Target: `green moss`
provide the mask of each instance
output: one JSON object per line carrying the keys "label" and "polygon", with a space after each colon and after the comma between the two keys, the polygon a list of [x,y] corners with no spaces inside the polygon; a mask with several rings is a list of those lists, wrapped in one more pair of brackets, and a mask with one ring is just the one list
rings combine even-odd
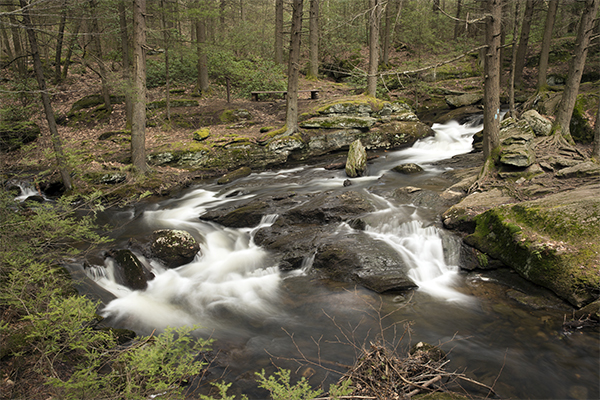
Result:
{"label": "green moss", "polygon": [[201,141],[205,140],[210,136],[210,132],[209,128],[201,128],[193,132],[193,140],[197,141]]}
{"label": "green moss", "polygon": [[272,126],[267,126],[265,127],[261,127],[259,131],[261,133],[265,133],[270,131],[276,128]]}
{"label": "green moss", "polygon": [[577,96],[577,100],[573,112],[569,127],[570,132],[572,137],[576,142],[581,143],[588,144],[593,142],[594,132],[591,123],[587,118],[587,111],[591,108],[590,104],[593,103],[589,97],[589,94],[581,94]]}
{"label": "green moss", "polygon": [[238,120],[236,116],[234,114],[234,110],[226,110],[219,116],[219,120],[223,123],[228,123],[235,122]]}

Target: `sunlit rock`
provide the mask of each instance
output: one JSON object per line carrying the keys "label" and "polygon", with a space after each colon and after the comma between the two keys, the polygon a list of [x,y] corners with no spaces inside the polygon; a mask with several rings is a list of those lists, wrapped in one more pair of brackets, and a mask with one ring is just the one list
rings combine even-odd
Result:
{"label": "sunlit rock", "polygon": [[153,233],[153,240],[151,245],[152,255],[162,261],[168,268],[174,268],[191,262],[200,251],[200,246],[193,236],[187,232],[182,230],[158,230]]}

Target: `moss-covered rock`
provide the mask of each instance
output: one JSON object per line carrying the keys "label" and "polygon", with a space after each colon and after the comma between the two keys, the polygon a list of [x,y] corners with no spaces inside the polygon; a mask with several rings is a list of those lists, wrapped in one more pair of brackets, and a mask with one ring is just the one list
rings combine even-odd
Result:
{"label": "moss-covered rock", "polygon": [[[104,104],[104,97],[100,94],[92,94],[84,97],[76,101],[72,106],[68,114],[73,114],[80,110],[95,107]],[[110,95],[111,104],[119,104],[124,102],[125,100],[124,96],[120,96]]]}
{"label": "moss-covered rock", "polygon": [[536,200],[492,208],[474,218],[476,225],[474,233],[464,238],[466,242],[492,257],[500,260],[527,279],[549,289],[575,306],[580,307],[598,298],[600,283],[600,244],[597,239],[600,228],[600,184],[594,184],[572,190],[555,194]]}
{"label": "moss-covered rock", "polygon": [[175,268],[185,264],[191,262],[200,250],[200,246],[193,236],[186,231],[180,230],[172,230],[164,229],[153,232],[153,241],[151,245],[152,254],[163,262],[168,268]]}
{"label": "moss-covered rock", "polygon": [[201,128],[193,132],[193,140],[197,141],[201,141],[205,140],[210,136],[210,132],[209,128]]}
{"label": "moss-covered rock", "polygon": [[[170,99],[170,107],[195,107],[199,106],[199,101],[192,99]],[[155,109],[166,108],[166,100],[157,100],[159,101],[154,101],[147,104],[146,107],[148,109]]]}
{"label": "moss-covered rock", "polygon": [[251,170],[250,167],[242,167],[223,176],[216,182],[219,184],[226,184],[238,179],[245,177],[251,174]]}
{"label": "moss-covered rock", "polygon": [[0,122],[0,151],[11,151],[16,150],[25,144],[35,141],[40,136],[40,127],[33,122],[27,121],[22,121],[18,122]]}

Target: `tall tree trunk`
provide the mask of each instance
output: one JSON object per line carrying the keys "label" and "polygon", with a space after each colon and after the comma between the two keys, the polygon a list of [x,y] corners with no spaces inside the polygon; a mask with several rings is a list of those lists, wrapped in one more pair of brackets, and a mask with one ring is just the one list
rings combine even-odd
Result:
{"label": "tall tree trunk", "polygon": [[522,85],[523,74],[523,70],[525,66],[526,56],[533,14],[536,0],[527,0],[525,10],[521,27],[521,31],[519,41],[516,58],[515,81],[515,85],[520,86]]}
{"label": "tall tree trunk", "polygon": [[169,53],[170,39],[169,26],[166,19],[166,16],[168,12],[167,7],[164,0],[161,0],[161,28],[163,32],[163,38],[165,53],[164,51],[165,67],[165,77],[166,81],[165,90],[166,112],[167,121],[171,121],[170,95],[170,80],[169,57]]}
{"label": "tall tree trunk", "polygon": [[518,19],[520,2],[518,0],[515,4],[514,18],[513,31],[512,49],[511,64],[510,81],[509,90],[509,112],[511,117],[516,118],[515,109],[515,76],[516,64],[517,42],[517,36],[518,26],[516,22]]}
{"label": "tall tree trunk", "polygon": [[110,90],[107,77],[107,71],[102,58],[102,53],[100,37],[101,32],[99,28],[97,15],[96,0],[89,0],[90,14],[90,19],[92,34],[92,44],[94,56],[99,70],[97,72],[101,79],[103,100],[104,99],[105,106],[109,113],[112,111],[112,107],[110,97]]}
{"label": "tall tree trunk", "polygon": [[382,55],[382,59],[383,65],[387,67],[389,63],[389,56],[391,43],[390,42],[392,23],[392,16],[393,18],[392,9],[392,1],[388,1],[385,7],[385,26],[383,34],[383,42],[382,44],[383,48]]}
{"label": "tall tree trunk", "polygon": [[58,132],[50,97],[47,90],[46,82],[43,71],[37,40],[30,16],[30,8],[25,0],[20,0],[20,5],[22,9],[22,16],[24,25],[29,39],[34,65],[34,70],[39,87],[43,106],[50,133],[52,143],[60,174],[66,190],[69,191],[73,188],[65,156],[63,151],[61,138]]}
{"label": "tall tree trunk", "polygon": [[146,0],[133,0],[133,59],[134,73],[133,79],[134,87],[131,144],[132,163],[138,173],[144,173],[149,169],[146,162],[145,145],[146,111],[146,57],[145,53],[146,41]]}
{"label": "tall tree trunk", "polygon": [[369,39],[369,62],[367,80],[367,95],[374,97],[376,97],[377,82],[378,78],[377,75],[379,64],[379,31],[381,11],[381,7],[380,0],[369,0],[369,26],[370,30]]}
{"label": "tall tree trunk", "polygon": [[122,77],[125,84],[124,92],[125,98],[126,122],[125,129],[131,129],[132,123],[133,106],[132,95],[131,68],[131,64],[129,44],[129,37],[127,27],[127,23],[125,1],[127,0],[120,0],[118,3],[119,21],[121,42],[122,58]]}
{"label": "tall tree trunk", "polygon": [[461,25],[460,18],[462,6],[462,0],[457,0],[457,4],[456,13],[455,17],[456,17],[454,28],[454,34],[453,39],[455,40],[460,36],[460,32],[462,24]]}
{"label": "tall tree trunk", "polygon": [[569,127],[575,104],[583,71],[593,29],[594,20],[597,13],[600,0],[587,0],[580,19],[574,55],[569,66],[569,71],[568,76],[553,126],[552,130],[555,136],[564,139],[569,143],[573,142]]}
{"label": "tall tree trunk", "polygon": [[61,72],[62,52],[63,42],[67,16],[67,0],[63,0],[61,13],[61,17],[59,25],[59,29],[57,39],[56,49],[55,56],[55,75],[54,80],[56,84],[60,83],[62,76]]}
{"label": "tall tree trunk", "polygon": [[549,55],[554,24],[556,17],[559,0],[550,0],[548,6],[548,11],[546,17],[544,36],[543,38],[538,73],[538,89],[544,89],[547,85],[547,75]]}
{"label": "tall tree trunk", "polygon": [[290,46],[288,65],[288,80],[286,102],[286,132],[283,134],[287,136],[292,135],[298,131],[298,89],[300,52],[301,48],[302,23],[303,7],[303,0],[292,0],[292,8],[293,8],[291,29]]}
{"label": "tall tree trunk", "polygon": [[484,114],[483,147],[484,159],[488,159],[499,145],[500,105],[500,40],[502,5],[502,0],[487,0],[489,16],[486,19],[486,40],[487,48],[484,65]]}
{"label": "tall tree trunk", "polygon": [[[20,77],[24,78],[27,74],[25,52],[24,46],[21,40],[19,29],[18,30],[19,23],[16,18],[14,13],[10,12],[9,15],[9,19],[11,26],[11,30],[14,52],[14,56],[16,60],[17,69]],[[14,6],[10,0],[8,4],[9,11],[13,11],[15,10]]]}
{"label": "tall tree trunk", "polygon": [[598,107],[598,111],[596,117],[594,133],[594,137],[593,146],[592,156],[595,157],[598,162],[600,162],[600,100],[599,98]]}
{"label": "tall tree trunk", "polygon": [[314,78],[318,78],[319,58],[318,56],[319,52],[319,0],[310,0],[309,35],[309,67],[308,76]]}
{"label": "tall tree trunk", "polygon": [[82,18],[77,17],[75,27],[68,44],[67,51],[65,58],[65,60],[62,71],[62,81],[66,80],[68,76],[68,72],[71,62],[72,53],[76,43],[81,25]]}
{"label": "tall tree trunk", "polygon": [[[3,47],[2,49],[7,55],[8,59],[11,64],[14,60],[14,56],[11,47],[10,42],[7,31],[9,31],[4,27],[9,25],[0,20],[0,32],[2,36],[1,39],[3,43]],[[15,67],[16,69],[16,64]]]}
{"label": "tall tree trunk", "polygon": [[208,73],[207,62],[207,56],[204,47],[206,44],[206,25],[203,17],[196,20],[196,36],[198,61],[197,66],[197,75],[198,73],[197,82],[198,90],[200,94],[205,94],[209,87]]}
{"label": "tall tree trunk", "polygon": [[283,0],[276,0],[275,3],[275,50],[275,55],[274,59],[276,64],[283,64]]}

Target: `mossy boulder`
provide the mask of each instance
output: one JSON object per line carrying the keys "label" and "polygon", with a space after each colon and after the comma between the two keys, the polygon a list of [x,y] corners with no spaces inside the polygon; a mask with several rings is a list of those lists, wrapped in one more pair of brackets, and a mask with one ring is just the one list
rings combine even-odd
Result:
{"label": "mossy boulder", "polygon": [[40,135],[40,127],[33,122],[27,121],[21,121],[17,122],[0,122],[0,151],[11,151],[16,150],[25,144],[35,141]]}
{"label": "mossy boulder", "polygon": [[[76,101],[72,106],[68,114],[69,115],[73,114],[80,110],[95,107],[104,104],[104,97],[100,94],[93,94],[84,97]],[[124,96],[110,95],[111,104],[119,104],[124,102],[125,100]]]}
{"label": "mossy boulder", "polygon": [[127,249],[123,249],[112,252],[110,255],[121,269],[123,274],[124,285],[134,290],[146,290],[149,273],[133,252]]}
{"label": "mossy boulder", "polygon": [[[196,100],[192,99],[170,99],[170,107],[198,107],[200,103]],[[159,101],[154,101],[147,104],[146,107],[148,109],[155,109],[166,108],[166,100],[157,100]]]}
{"label": "mossy boulder", "polygon": [[366,175],[367,171],[367,156],[366,151],[359,138],[351,144],[349,150],[345,167],[345,171],[348,177],[353,178],[360,176]]}
{"label": "mossy boulder", "polygon": [[416,164],[412,163],[406,163],[394,167],[394,168],[391,169],[396,172],[408,175],[416,174],[422,172],[423,172],[423,168],[420,166]]}
{"label": "mossy boulder", "polygon": [[[592,124],[593,122],[587,116],[589,110],[589,115],[593,115],[593,112],[598,110],[597,103],[597,93],[594,93],[591,98],[590,94],[582,94],[578,95],[571,119],[569,128],[572,138],[579,143],[588,144],[593,142],[594,132]],[[591,110],[593,104],[595,105],[595,109]]]}
{"label": "mossy boulder", "polygon": [[495,207],[475,217],[475,231],[464,239],[468,244],[511,267],[526,279],[547,288],[576,307],[580,307],[597,299],[600,294],[600,244],[597,239],[600,228],[600,184],[592,184],[569,191],[559,193],[535,200]]}
{"label": "mossy boulder", "polygon": [[229,109],[231,110],[226,110],[219,116],[219,120],[223,123],[229,123],[238,122],[244,120],[252,120],[252,115],[247,110],[243,109]]}
{"label": "mossy boulder", "polygon": [[231,172],[226,174],[217,180],[218,185],[219,184],[225,184],[230,183],[235,180],[251,175],[251,171],[250,167],[242,167]]}
{"label": "mossy boulder", "polygon": [[169,268],[175,268],[188,263],[192,261],[196,255],[200,252],[200,245],[191,234],[186,231],[180,230],[174,230],[164,229],[153,232],[153,239],[151,245],[152,255],[160,260]]}
{"label": "mossy boulder", "polygon": [[377,119],[368,116],[338,115],[333,116],[315,117],[300,123],[300,127],[304,128],[313,129],[368,129],[377,123]]}
{"label": "mossy boulder", "polygon": [[193,140],[198,141],[203,141],[207,139],[210,135],[210,131],[209,128],[201,128],[193,132]]}

